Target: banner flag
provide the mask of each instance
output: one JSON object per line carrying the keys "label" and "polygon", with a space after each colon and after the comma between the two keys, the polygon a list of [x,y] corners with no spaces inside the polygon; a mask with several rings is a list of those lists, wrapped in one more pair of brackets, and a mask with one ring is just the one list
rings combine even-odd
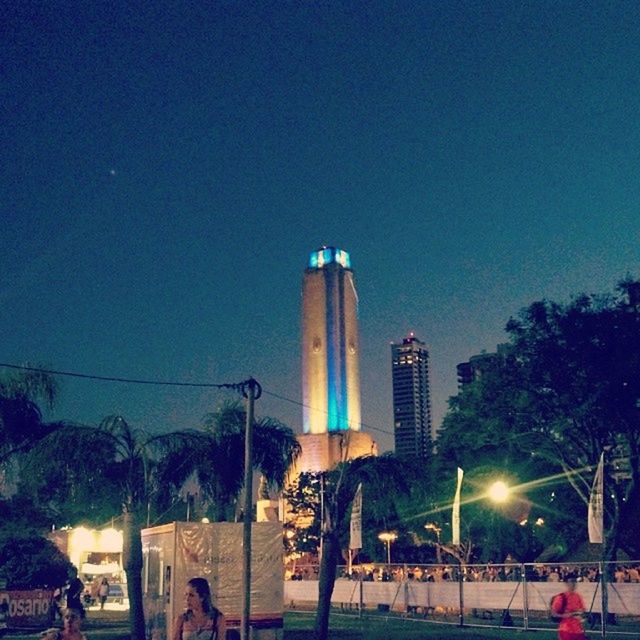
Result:
{"label": "banner flag", "polygon": [[452,545],[460,545],[460,504],[461,488],[463,476],[463,470],[458,467],[457,472],[457,486],[453,504],[452,517]]}
{"label": "banner flag", "polygon": [[360,483],[356,491],[352,504],[350,524],[350,541],[349,548],[353,550],[358,550],[362,548],[362,529],[361,525],[362,521],[362,483]]}
{"label": "banner flag", "polygon": [[597,468],[592,487],[588,508],[588,526],[589,542],[599,544],[603,543],[604,539],[603,532],[604,526],[604,510],[603,506],[604,492],[604,452],[602,452]]}

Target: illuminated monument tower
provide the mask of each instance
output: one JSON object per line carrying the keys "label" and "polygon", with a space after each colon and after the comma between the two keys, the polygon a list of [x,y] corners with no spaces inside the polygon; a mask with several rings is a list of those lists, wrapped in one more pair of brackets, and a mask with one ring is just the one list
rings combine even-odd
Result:
{"label": "illuminated monument tower", "polygon": [[333,248],[324,248],[312,253],[303,279],[302,350],[302,376],[304,413],[303,428],[305,434],[317,434],[344,431],[348,429],[360,430],[360,398],[358,356],[357,297],[348,252]]}
{"label": "illuminated monument tower", "polygon": [[299,438],[303,451],[297,468],[302,471],[322,471],[332,468],[339,461],[377,452],[372,438],[361,431],[358,325],[358,301],[349,254],[343,250],[331,247],[324,247],[311,253],[303,280],[302,347],[303,435]]}

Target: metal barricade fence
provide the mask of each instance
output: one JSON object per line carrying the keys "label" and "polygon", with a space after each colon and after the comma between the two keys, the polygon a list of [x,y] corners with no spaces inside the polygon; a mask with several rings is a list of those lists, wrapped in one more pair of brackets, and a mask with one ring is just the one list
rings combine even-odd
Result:
{"label": "metal barricade fence", "polygon": [[[362,615],[400,616],[413,619],[468,626],[511,627],[522,630],[548,630],[557,626],[550,618],[550,603],[553,597],[565,589],[562,582],[570,574],[578,578],[577,591],[582,597],[586,608],[585,627],[588,632],[601,635],[638,635],[640,631],[640,560],[621,564],[603,563],[484,564],[462,566],[452,565],[386,565],[378,564],[354,565],[349,576],[345,567],[340,567],[332,596],[332,605]],[[301,567],[285,581],[285,606],[293,608],[316,608],[318,597],[318,566]]]}

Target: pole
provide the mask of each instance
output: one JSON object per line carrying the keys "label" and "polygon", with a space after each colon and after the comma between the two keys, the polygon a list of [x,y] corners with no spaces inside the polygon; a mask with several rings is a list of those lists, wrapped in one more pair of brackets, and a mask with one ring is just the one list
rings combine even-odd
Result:
{"label": "pole", "polygon": [[387,552],[387,564],[389,567],[390,568],[391,563],[390,544],[391,544],[389,539],[386,540]]}
{"label": "pole", "polygon": [[243,394],[246,399],[245,452],[244,461],[245,475],[244,479],[245,489],[245,500],[243,512],[243,591],[241,625],[241,640],[250,640],[251,586],[251,542],[252,508],[253,497],[252,493],[253,469],[252,463],[254,408],[254,402],[258,385],[254,379],[250,379],[243,387]]}
{"label": "pole", "polygon": [[528,589],[528,584],[526,578],[525,564],[520,564],[521,575],[521,579],[523,587],[523,607],[524,609],[523,614],[524,630],[527,631],[529,627],[529,612]]}
{"label": "pole", "polygon": [[323,535],[325,523],[324,520],[324,474],[325,473],[321,472],[320,479],[320,535],[318,555],[318,564],[320,567],[322,563],[323,547]]}
{"label": "pole", "polygon": [[359,610],[358,617],[362,619],[363,603],[363,586],[364,572],[362,569],[359,573]]}
{"label": "pole", "polygon": [[606,639],[607,631],[608,601],[608,587],[607,582],[608,576],[606,575],[608,571],[608,567],[606,563],[600,562],[599,566],[601,582],[601,637]]}
{"label": "pole", "polygon": [[608,537],[604,519],[605,511],[606,481],[604,459],[605,453],[603,449],[602,458],[603,463],[602,474],[602,524],[601,561],[599,565],[601,580],[601,637],[605,639],[607,634],[608,600],[608,583],[610,566],[607,562],[608,550]]}
{"label": "pole", "polygon": [[459,614],[459,626],[462,627],[464,626],[464,596],[463,573],[463,565],[461,557],[459,560],[459,575],[458,579],[459,585],[459,605],[460,609]]}

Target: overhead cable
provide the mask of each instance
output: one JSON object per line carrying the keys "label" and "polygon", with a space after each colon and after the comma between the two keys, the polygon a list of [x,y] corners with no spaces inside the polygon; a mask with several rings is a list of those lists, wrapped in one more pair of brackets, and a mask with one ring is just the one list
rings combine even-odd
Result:
{"label": "overhead cable", "polygon": [[[99,381],[158,386],[165,386],[199,388],[232,389],[245,395],[248,385],[255,385],[255,399],[259,398],[261,393],[268,395],[301,407],[315,409],[313,407],[279,394],[262,389],[258,383],[252,378],[238,383],[216,383],[175,381],[129,378],[118,376],[105,376],[50,369],[25,365],[18,365],[6,363],[0,363],[0,367],[76,378]],[[394,435],[391,431],[361,422],[359,426],[388,435]]]}

